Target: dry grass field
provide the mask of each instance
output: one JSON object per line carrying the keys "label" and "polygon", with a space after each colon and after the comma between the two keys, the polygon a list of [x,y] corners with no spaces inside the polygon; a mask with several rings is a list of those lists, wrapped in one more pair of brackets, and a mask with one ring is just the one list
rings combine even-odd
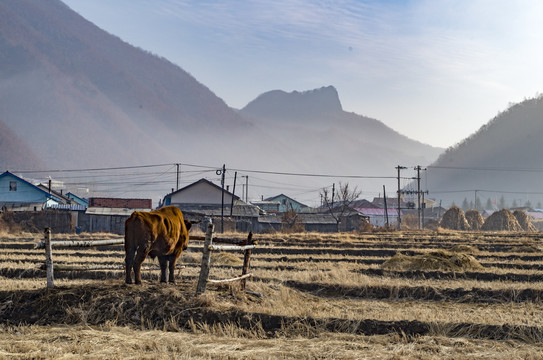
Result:
{"label": "dry grass field", "polygon": [[[260,244],[254,251],[250,266],[255,277],[247,282],[248,293],[241,291],[238,284],[224,285],[209,284],[206,294],[194,296],[200,266],[202,242],[194,241],[181,258],[177,284],[158,284],[158,263],[147,259],[144,265],[142,286],[124,285],[123,246],[53,249],[54,264],[83,266],[87,271],[55,271],[55,289],[45,289],[44,251],[32,248],[43,237],[39,234],[0,234],[0,358],[43,359],[57,358],[118,359],[160,358],[251,359],[543,359],[543,244],[538,233],[460,232],[440,231],[323,234],[309,233],[255,235]],[[240,275],[243,254],[235,252],[213,254],[210,278],[219,279]],[[66,239],[111,238],[115,235],[85,234],[81,235],[53,235],[54,240]],[[403,260],[388,266],[382,264],[394,257]],[[243,240],[247,234],[226,234]],[[458,268],[469,262],[473,267]]]}

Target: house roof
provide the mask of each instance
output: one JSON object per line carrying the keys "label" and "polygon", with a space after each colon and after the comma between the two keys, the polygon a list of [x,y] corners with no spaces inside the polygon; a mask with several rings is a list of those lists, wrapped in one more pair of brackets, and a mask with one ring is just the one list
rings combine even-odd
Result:
{"label": "house roof", "polygon": [[264,201],[277,201],[278,198],[286,198],[291,201],[303,207],[308,207],[308,206],[288,196],[283,194],[280,194],[278,195],[264,199]]}
{"label": "house roof", "polygon": [[70,203],[71,201],[68,197],[58,192],[53,190],[49,193],[49,189],[48,186],[42,184],[38,184],[37,187],[43,190],[47,193],[51,195],[53,197],[58,201],[66,203]]}
{"label": "house roof", "polygon": [[[337,224],[336,220],[329,214],[300,214],[300,222],[306,224],[333,224],[333,225]],[[278,224],[282,223],[282,217],[274,215],[268,215],[264,216],[260,216],[258,219],[259,223]]]}
{"label": "house roof", "polygon": [[5,171],[4,173],[0,175],[0,179],[4,177],[11,177],[24,183],[34,188],[38,191],[44,194],[48,197],[55,197],[52,195],[35,185],[20,177],[19,177],[8,171]]}
{"label": "house roof", "polygon": [[88,206],[88,200],[87,200],[76,195],[71,192],[68,192],[66,195],[67,197],[71,199],[75,199],[79,200],[79,201],[87,204]]}
{"label": "house roof", "polygon": [[90,208],[86,208],[85,214],[98,215],[114,215],[129,216],[135,211],[147,211],[150,209],[135,209],[119,208],[97,207],[88,207]]}
{"label": "house roof", "polygon": [[[224,190],[219,186],[208,180],[204,178],[203,178],[199,180],[182,188],[171,193],[166,195],[166,197],[170,197],[175,194],[179,193],[185,190],[202,183],[209,185],[221,191]],[[224,189],[225,194],[227,194],[233,197],[234,197],[234,199],[238,200],[241,198]]]}
{"label": "house roof", "polygon": [[[220,207],[210,207],[188,206],[182,206],[176,204],[183,212],[184,214],[199,215],[208,217],[211,216],[221,216],[221,212],[226,217],[230,217],[230,206],[225,206],[223,212]],[[232,217],[258,217],[261,210],[257,207],[252,205],[235,205],[232,209]]]}

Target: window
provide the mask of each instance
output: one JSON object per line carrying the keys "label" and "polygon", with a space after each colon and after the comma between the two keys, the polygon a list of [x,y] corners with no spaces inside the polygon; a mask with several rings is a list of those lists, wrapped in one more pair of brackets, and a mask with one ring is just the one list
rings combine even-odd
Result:
{"label": "window", "polygon": [[9,186],[9,191],[17,191],[17,182],[15,181],[10,181]]}

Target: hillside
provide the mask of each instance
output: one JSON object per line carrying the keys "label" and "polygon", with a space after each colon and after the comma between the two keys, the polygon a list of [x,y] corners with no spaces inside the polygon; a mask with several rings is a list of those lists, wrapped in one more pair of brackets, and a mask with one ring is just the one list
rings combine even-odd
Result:
{"label": "hillside", "polygon": [[543,163],[540,158],[543,151],[543,98],[539,97],[514,105],[498,115],[472,135],[454,147],[447,149],[428,170],[428,187],[433,196],[449,201],[455,201],[459,206],[465,197],[470,201],[474,199],[476,189],[483,206],[489,198],[493,201],[503,197],[510,206],[514,200],[520,207],[529,199],[533,206],[542,201],[541,188],[543,181]]}
{"label": "hillside", "polygon": [[0,166],[1,172],[12,169],[38,169],[43,167],[43,164],[39,158],[30,150],[18,136],[14,133],[0,120]]}
{"label": "hillside", "polygon": [[[166,60],[136,48],[101,30],[56,0],[38,1],[25,0],[0,2],[0,83],[0,118],[37,153],[41,155],[50,167],[69,167],[117,165],[123,163],[151,162],[166,158],[173,160],[172,148],[163,143],[177,141],[185,133],[203,133],[211,128],[222,131],[246,124],[224,102],[182,69]],[[65,156],[68,149],[72,156]]]}

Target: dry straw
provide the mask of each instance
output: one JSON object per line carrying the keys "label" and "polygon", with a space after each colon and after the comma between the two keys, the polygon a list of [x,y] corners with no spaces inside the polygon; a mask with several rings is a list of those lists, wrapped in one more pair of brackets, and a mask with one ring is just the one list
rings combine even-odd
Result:
{"label": "dry straw", "polygon": [[519,223],[517,219],[510,211],[506,209],[502,209],[502,210],[495,212],[490,216],[486,220],[481,229],[487,231],[513,231],[520,232],[525,231]]}
{"label": "dry straw", "polygon": [[470,226],[465,216],[463,211],[459,208],[454,206],[447,210],[444,214],[441,220],[440,225],[441,228],[449,229],[454,230],[469,230]]}
{"label": "dry straw", "polygon": [[419,255],[409,256],[398,253],[383,263],[381,268],[388,270],[417,270],[426,271],[431,270],[454,271],[481,270],[483,267],[473,256],[463,253],[451,252],[443,250],[438,250]]}
{"label": "dry straw", "polygon": [[521,210],[515,210],[513,214],[522,228],[525,230],[523,231],[532,232],[537,232],[537,230],[533,224],[532,223],[530,218],[525,211]]}
{"label": "dry straw", "polygon": [[466,220],[468,221],[471,230],[477,231],[481,229],[484,223],[484,219],[480,213],[476,210],[467,210],[465,214]]}

